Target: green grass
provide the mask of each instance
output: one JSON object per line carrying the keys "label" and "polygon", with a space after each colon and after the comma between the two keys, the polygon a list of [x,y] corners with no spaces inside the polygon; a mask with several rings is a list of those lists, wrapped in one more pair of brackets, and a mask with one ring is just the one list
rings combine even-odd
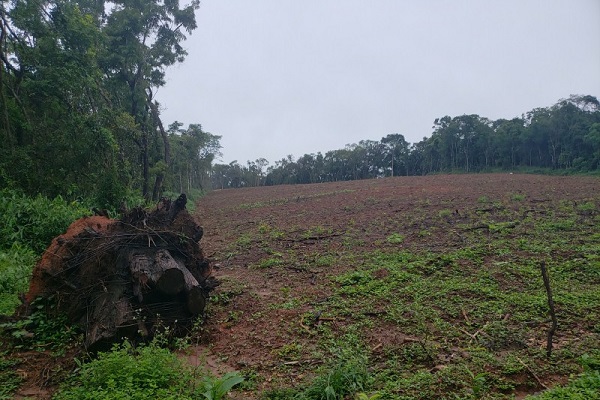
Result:
{"label": "green grass", "polygon": [[[479,398],[510,398],[512,392],[526,381],[533,392],[538,384],[531,377],[531,372],[539,376],[580,374],[582,369],[577,359],[591,349],[599,347],[600,319],[600,251],[593,225],[577,219],[576,208],[558,215],[542,213],[526,220],[498,207],[490,216],[489,231],[485,236],[466,228],[461,234],[463,245],[455,250],[445,248],[439,252],[405,247],[400,251],[389,248],[361,255],[361,262],[345,273],[331,277],[336,291],[324,306],[330,316],[346,320],[343,330],[367,334],[372,327],[383,326],[409,336],[411,340],[402,344],[384,343],[377,354],[370,354],[366,346],[372,380],[368,390],[377,392],[384,399]],[[548,322],[548,305],[540,271],[541,260],[548,265],[562,340],[555,347],[551,359],[547,359],[544,351]],[[597,371],[584,373],[566,388],[550,392],[539,398],[587,398],[597,387]],[[325,327],[322,332],[325,338],[333,336]],[[528,237],[522,243],[514,237]]]}

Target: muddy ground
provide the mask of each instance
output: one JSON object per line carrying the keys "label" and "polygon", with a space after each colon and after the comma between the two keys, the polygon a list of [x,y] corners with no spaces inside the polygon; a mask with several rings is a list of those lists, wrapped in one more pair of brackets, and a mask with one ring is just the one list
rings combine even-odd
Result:
{"label": "muddy ground", "polygon": [[[399,247],[413,251],[428,250],[441,253],[462,247],[464,226],[470,226],[482,235],[488,234],[484,228],[480,231],[470,215],[490,207],[493,202],[519,198],[515,209],[552,209],[562,201],[584,202],[599,197],[600,179],[588,177],[560,177],[512,174],[481,174],[419,177],[400,177],[372,180],[305,185],[267,187],[214,191],[199,202],[196,213],[206,232],[203,242],[204,251],[215,261],[215,275],[224,282],[215,295],[219,307],[214,307],[206,326],[208,333],[205,344],[197,348],[198,354],[206,354],[214,365],[227,369],[250,371],[258,376],[254,391],[242,394],[240,398],[251,398],[262,391],[278,385],[294,386],[305,380],[308,374],[326,360],[312,358],[319,341],[306,316],[322,312],[319,323],[325,323],[341,333],[350,321],[337,318],[328,319],[327,310],[319,306],[332,292],[332,278],[352,269],[359,268],[361,255],[377,249],[395,249]],[[387,344],[420,339],[404,337],[376,316],[382,309],[373,311],[375,327],[366,334],[367,345],[376,350]],[[304,353],[287,363],[282,350],[296,343],[300,343]],[[401,245],[387,239],[396,234],[403,236]],[[353,264],[342,262],[350,252],[355,256]],[[422,217],[414,218],[416,209]]]}

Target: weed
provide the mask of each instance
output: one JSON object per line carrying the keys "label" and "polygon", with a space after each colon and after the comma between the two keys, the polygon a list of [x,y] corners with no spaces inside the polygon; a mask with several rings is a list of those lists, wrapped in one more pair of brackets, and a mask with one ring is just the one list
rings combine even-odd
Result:
{"label": "weed", "polygon": [[248,234],[243,234],[236,240],[235,244],[238,248],[242,249],[242,250],[250,248],[250,244],[251,245],[253,240],[251,236]]}
{"label": "weed", "polygon": [[582,212],[588,212],[595,211],[596,209],[596,204],[592,201],[587,201],[577,206],[577,210],[581,211]]}
{"label": "weed", "polygon": [[12,399],[12,392],[16,390],[19,386],[21,382],[21,378],[16,372],[14,366],[18,364],[18,360],[7,357],[6,353],[0,353],[0,381],[3,383],[0,386],[0,400],[5,400]]}
{"label": "weed", "polygon": [[302,350],[302,345],[295,343],[291,343],[283,346],[276,351],[277,356],[283,359],[288,360],[295,360],[299,358]]}
{"label": "weed", "polygon": [[283,264],[283,260],[279,257],[272,257],[265,259],[260,261],[260,262],[257,267],[263,269],[271,268],[279,266]]}
{"label": "weed", "polygon": [[30,276],[37,258],[32,250],[15,242],[12,247],[5,251],[0,251],[0,315],[5,315],[12,314],[14,310],[19,304],[19,294],[23,293],[27,290]]}
{"label": "weed", "polygon": [[423,229],[419,231],[418,234],[419,237],[428,237],[432,235],[432,234],[430,230]]}
{"label": "weed", "polygon": [[325,254],[327,255],[319,255],[315,257],[315,259],[314,264],[318,267],[328,267],[332,266],[335,262],[336,261],[336,257],[330,254]]}
{"label": "weed", "polygon": [[40,195],[35,198],[31,198],[13,190],[3,189],[0,193],[0,250],[11,248],[15,242],[33,249],[37,254],[45,250],[53,238],[64,232],[69,225],[76,219],[90,213],[88,209],[77,203],[69,203],[59,196],[51,200]]}
{"label": "weed", "polygon": [[113,346],[112,351],[99,353],[97,358],[87,363],[77,361],[79,365],[78,373],[65,383],[53,399],[59,400],[116,399],[147,399],[151,398],[192,400],[202,396],[206,399],[222,399],[226,393],[244,379],[236,373],[227,374],[219,379],[206,374],[199,386],[196,376],[197,372],[186,365],[174,354],[154,343],[137,347],[132,346],[128,341],[122,344]]}
{"label": "weed", "polygon": [[229,372],[222,376],[221,378],[205,377],[203,382],[204,388],[201,394],[207,400],[222,400],[233,387],[243,382],[244,378],[240,376],[237,372]]}
{"label": "weed", "polygon": [[301,400],[333,400],[342,399],[349,395],[352,395],[365,390],[370,382],[370,376],[367,370],[365,357],[358,355],[341,354],[333,365],[328,368],[315,378],[312,383],[294,398]]}
{"label": "weed", "polygon": [[405,236],[397,233],[393,233],[387,237],[386,240],[388,243],[393,244],[397,244],[401,243],[405,240]]}
{"label": "weed", "polygon": [[37,299],[30,306],[33,310],[30,315],[13,322],[7,322],[0,325],[0,329],[8,334],[13,338],[16,348],[25,348],[32,347],[38,351],[42,351],[48,349],[61,352],[75,339],[78,334],[77,330],[69,325],[67,318],[63,315],[58,315],[53,312],[54,307],[53,300],[51,297],[45,300]]}
{"label": "weed", "polygon": [[438,216],[441,218],[446,218],[451,216],[452,215],[452,211],[449,209],[443,209],[438,212]]}
{"label": "weed", "polygon": [[516,193],[511,195],[511,200],[515,201],[519,201],[520,202],[525,200],[526,199],[526,195],[520,193]]}

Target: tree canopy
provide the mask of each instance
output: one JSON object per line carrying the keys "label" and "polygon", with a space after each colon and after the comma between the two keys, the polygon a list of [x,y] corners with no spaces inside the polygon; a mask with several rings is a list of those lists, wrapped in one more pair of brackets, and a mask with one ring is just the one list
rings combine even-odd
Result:
{"label": "tree canopy", "polygon": [[[181,44],[196,27],[195,11],[199,6],[198,0],[182,5],[176,0],[15,0],[1,2],[0,19],[0,185],[19,187],[30,194],[41,193],[52,197],[58,194],[97,198],[103,203],[115,205],[128,192],[139,192],[147,198],[157,199],[165,190],[172,190],[201,188],[206,181],[208,168],[219,148],[219,137],[202,131],[200,124],[193,124],[186,130],[164,128],[160,115],[160,105],[155,97],[156,89],[164,85],[166,68],[184,60],[187,53]],[[188,165],[184,173],[182,165]]]}

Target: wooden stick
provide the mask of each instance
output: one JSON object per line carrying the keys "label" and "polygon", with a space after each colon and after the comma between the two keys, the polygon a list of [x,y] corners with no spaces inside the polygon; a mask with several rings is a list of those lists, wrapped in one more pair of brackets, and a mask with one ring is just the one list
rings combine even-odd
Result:
{"label": "wooden stick", "polygon": [[550,313],[552,320],[552,327],[548,330],[547,339],[547,344],[546,349],[547,357],[550,358],[551,356],[553,346],[552,341],[554,334],[557,328],[557,321],[552,294],[548,272],[546,266],[545,261],[542,261],[540,266],[545,287],[547,295],[547,299]]}

